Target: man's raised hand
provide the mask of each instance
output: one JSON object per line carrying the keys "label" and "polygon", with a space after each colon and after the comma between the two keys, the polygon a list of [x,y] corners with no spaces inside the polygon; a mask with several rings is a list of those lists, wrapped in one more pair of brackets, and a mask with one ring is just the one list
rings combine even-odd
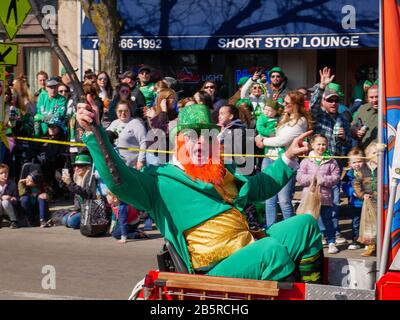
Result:
{"label": "man's raised hand", "polygon": [[320,78],[320,88],[323,89],[330,83],[332,82],[335,76],[336,75],[331,75],[331,69],[327,67],[324,67],[323,70],[319,70]]}
{"label": "man's raised hand", "polygon": [[97,105],[94,102],[93,98],[89,95],[87,95],[87,103],[78,103],[77,108],[77,120],[80,126],[87,132],[91,132],[91,130],[90,126],[94,123],[99,123],[99,114]]}

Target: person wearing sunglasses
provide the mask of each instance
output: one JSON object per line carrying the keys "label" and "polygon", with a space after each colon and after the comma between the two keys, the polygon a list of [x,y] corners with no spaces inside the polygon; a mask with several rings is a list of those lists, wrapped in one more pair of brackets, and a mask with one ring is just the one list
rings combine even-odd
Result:
{"label": "person wearing sunglasses", "polygon": [[218,89],[217,84],[213,81],[206,81],[203,85],[201,89],[203,91],[208,94],[211,98],[212,108],[212,118],[215,123],[218,122],[219,109],[226,103],[226,101],[218,96]]}
{"label": "person wearing sunglasses", "polygon": [[[113,121],[107,129],[107,131],[112,131],[118,134],[118,138],[115,142],[116,147],[120,148],[119,152],[129,167],[133,167],[139,170],[144,166],[146,158],[146,154],[143,150],[147,148],[146,134],[147,132],[143,121],[137,117],[133,117],[131,113],[130,102],[129,100],[123,100],[118,103],[116,109],[117,119]],[[125,148],[138,148],[142,150],[141,152],[128,150]]]}
{"label": "person wearing sunglasses", "polygon": [[108,104],[105,102],[111,100],[112,96],[113,89],[111,83],[108,73],[106,71],[102,71],[98,73],[97,78],[97,84],[100,90],[99,95],[99,96],[103,101],[103,102],[108,108]]}
{"label": "person wearing sunglasses", "polygon": [[75,156],[73,163],[73,177],[71,177],[69,172],[63,172],[61,179],[70,193],[74,195],[74,208],[68,213],[63,216],[62,220],[62,224],[68,228],[79,229],[80,227],[81,210],[85,199],[94,199],[96,194],[96,184],[98,183],[95,176],[91,180],[92,170],[92,159],[87,153],[81,153]]}
{"label": "person wearing sunglasses", "polygon": [[139,68],[138,73],[139,84],[139,88],[145,98],[146,106],[148,107],[152,107],[154,103],[156,96],[155,83],[153,80],[153,68],[147,65],[143,65],[143,66]]}
{"label": "person wearing sunglasses", "polygon": [[267,92],[267,96],[271,97],[272,99],[277,100],[281,103],[282,103],[284,98],[286,95],[288,91],[287,84],[287,80],[288,80],[285,74],[281,68],[277,66],[275,66],[268,71],[268,76],[270,80],[270,83],[266,86]]}
{"label": "person wearing sunglasses", "polygon": [[[270,229],[264,238],[256,240],[250,231],[243,210],[247,203],[261,201],[277,193],[295,173],[296,157],[306,151],[308,147],[304,139],[310,135],[311,131],[299,136],[278,160],[264,172],[251,176],[239,175],[232,166],[226,166],[220,152],[221,146],[216,138],[210,139],[210,135],[218,132],[218,126],[212,122],[209,108],[204,105],[195,104],[184,107],[179,114],[176,135],[176,146],[173,162],[156,167],[150,166],[140,171],[128,167],[113,149],[110,143],[104,139],[108,154],[117,167],[122,181],[119,185],[115,183],[96,140],[90,130],[90,123],[99,119],[95,106],[79,103],[77,121],[86,131],[84,140],[94,160],[95,165],[110,191],[122,200],[140,210],[146,211],[154,221],[163,236],[170,241],[183,261],[189,273],[200,273],[209,275],[264,280],[282,280],[298,271],[305,271],[303,266],[307,260],[307,273],[314,272],[316,282],[322,280],[320,276],[323,256],[321,236],[317,222],[311,215],[303,214],[278,223]],[[100,136],[105,137],[104,129],[100,128]]]}
{"label": "person wearing sunglasses", "polygon": [[[120,101],[130,101],[129,105],[131,114],[136,116],[137,108],[138,106],[136,102],[137,101],[133,94],[132,90],[136,90],[142,96],[144,102],[144,98],[138,89],[132,87],[126,82],[121,82],[115,89],[113,98],[109,104],[109,108],[103,117],[102,122],[103,127],[106,128],[110,125],[111,122],[117,119],[116,107]],[[142,109],[145,105],[144,103]]]}
{"label": "person wearing sunglasses", "polygon": [[[332,155],[346,156],[351,147],[350,125],[348,117],[344,113],[340,114],[339,111],[339,106],[342,96],[339,85],[333,82],[334,75],[331,75],[331,70],[326,66],[320,73],[321,80],[319,85],[313,93],[311,98],[310,109],[311,114],[315,123],[314,131],[327,137],[329,144],[329,150]],[[334,127],[337,122],[341,123],[335,135],[334,133]]]}
{"label": "person wearing sunglasses", "polygon": [[251,102],[253,110],[252,111],[254,116],[256,120],[260,116],[265,105],[265,102],[267,98],[265,85],[260,81],[262,76],[261,71],[256,71],[251,78],[249,78],[241,88],[241,99],[249,99]]}
{"label": "person wearing sunglasses", "polygon": [[[328,141],[328,151],[333,156],[346,156],[350,150],[352,145],[352,140],[350,132],[350,122],[345,113],[339,113],[339,106],[342,96],[339,85],[333,82],[335,75],[331,73],[331,68],[325,67],[319,71],[320,75],[320,82],[311,96],[310,110],[314,123],[314,133],[324,135]],[[341,236],[339,224],[340,186],[338,183],[332,188],[334,209],[333,214],[333,221],[336,233],[336,244],[342,244],[347,241]],[[336,159],[342,171],[345,164],[346,159]]]}

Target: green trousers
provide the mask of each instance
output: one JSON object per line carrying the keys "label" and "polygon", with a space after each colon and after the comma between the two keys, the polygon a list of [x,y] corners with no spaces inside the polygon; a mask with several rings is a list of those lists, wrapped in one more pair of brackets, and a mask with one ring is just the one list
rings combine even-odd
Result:
{"label": "green trousers", "polygon": [[219,263],[206,274],[213,276],[221,276],[262,280],[281,280],[292,274],[301,260],[311,258],[319,253],[322,249],[321,233],[317,221],[309,214],[298,215],[275,224],[266,231],[267,237],[259,240],[237,251],[233,254]]}

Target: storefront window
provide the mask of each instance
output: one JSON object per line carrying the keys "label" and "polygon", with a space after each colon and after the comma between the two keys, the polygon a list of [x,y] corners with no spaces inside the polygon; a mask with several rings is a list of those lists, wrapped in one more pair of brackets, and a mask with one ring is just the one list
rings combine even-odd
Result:
{"label": "storefront window", "polygon": [[38,86],[36,78],[37,73],[42,70],[48,73],[49,77],[53,76],[53,71],[51,61],[52,61],[51,56],[51,49],[47,47],[36,47],[32,48],[24,48],[25,64],[25,74],[27,75],[28,81],[30,85],[30,89],[32,93],[36,92],[38,90]]}

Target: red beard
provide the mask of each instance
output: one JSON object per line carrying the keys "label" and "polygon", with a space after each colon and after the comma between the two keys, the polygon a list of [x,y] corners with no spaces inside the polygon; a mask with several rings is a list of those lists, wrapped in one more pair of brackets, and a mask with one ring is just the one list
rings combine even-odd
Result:
{"label": "red beard", "polygon": [[[223,181],[226,171],[223,161],[222,156],[217,159],[213,159],[212,155],[209,155],[208,162],[201,166],[195,165],[190,159],[189,153],[186,148],[184,140],[183,135],[178,135],[176,146],[177,148],[176,157],[183,167],[186,174],[187,174],[194,180],[198,179],[206,183],[210,183],[216,185],[221,185]],[[217,151],[219,155],[221,155],[221,151]],[[215,147],[221,149],[219,145]],[[217,153],[211,152],[215,154]]]}

